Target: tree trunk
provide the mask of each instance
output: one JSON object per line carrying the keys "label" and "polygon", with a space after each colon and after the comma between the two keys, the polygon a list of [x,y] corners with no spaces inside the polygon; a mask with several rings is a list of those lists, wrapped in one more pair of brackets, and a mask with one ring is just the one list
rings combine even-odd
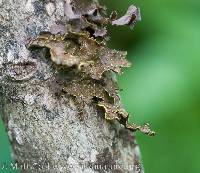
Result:
{"label": "tree trunk", "polygon": [[[78,173],[112,172],[117,173],[142,173],[143,169],[140,160],[139,148],[132,133],[116,122],[108,122],[94,104],[89,104],[84,106],[85,117],[83,121],[80,120],[76,103],[72,96],[67,95],[60,92],[60,87],[62,87],[62,82],[59,78],[59,73],[51,60],[45,57],[46,49],[38,51],[31,52],[25,47],[28,38],[37,36],[41,31],[50,31],[50,27],[56,23],[54,22],[65,18],[64,2],[60,0],[55,1],[51,0],[0,0],[0,99],[0,111],[12,146],[13,156],[17,164],[12,166],[21,170],[21,172],[34,173],[63,173],[69,172]],[[81,0],[76,0],[74,3],[77,11],[81,13],[89,7],[96,4],[91,0],[86,3]],[[65,8],[71,4],[66,0]]]}

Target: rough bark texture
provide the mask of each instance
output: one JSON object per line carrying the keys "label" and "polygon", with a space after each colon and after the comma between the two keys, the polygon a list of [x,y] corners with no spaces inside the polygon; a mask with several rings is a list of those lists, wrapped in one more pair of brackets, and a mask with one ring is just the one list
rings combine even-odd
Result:
{"label": "rough bark texture", "polygon": [[[88,105],[84,108],[86,113],[84,121],[80,121],[77,110],[77,106],[72,97],[60,92],[60,86],[62,86],[62,78],[52,62],[44,56],[46,50],[31,52],[24,46],[28,38],[36,36],[42,31],[49,31],[51,26],[58,20],[62,20],[64,16],[63,0],[54,1],[48,0],[0,0],[0,110],[6,127],[8,132],[13,151],[13,155],[20,169],[20,165],[26,164],[27,169],[22,169],[21,172],[33,173],[37,172],[54,173],[64,173],[68,172],[79,173],[111,172],[118,173],[127,173],[131,172],[142,173],[143,171],[139,156],[139,149],[133,134],[117,123],[112,123],[105,120],[101,112],[92,104]],[[78,4],[78,10],[83,10],[92,4],[93,0],[85,3],[81,0],[76,0],[74,5]]]}

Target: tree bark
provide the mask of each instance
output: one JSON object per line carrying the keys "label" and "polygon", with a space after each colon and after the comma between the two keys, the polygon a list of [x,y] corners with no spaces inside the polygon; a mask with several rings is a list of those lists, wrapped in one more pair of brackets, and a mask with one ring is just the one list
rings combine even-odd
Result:
{"label": "tree bark", "polygon": [[[50,27],[58,20],[63,20],[64,16],[64,1],[60,0],[55,1],[49,0],[1,0],[0,3],[0,98],[0,112],[7,130],[12,147],[12,156],[16,161],[16,165],[21,172],[28,173],[63,173],[69,172],[78,173],[112,172],[117,173],[142,173],[143,169],[141,164],[140,157],[139,148],[132,133],[116,122],[109,122],[105,120],[102,114],[93,104],[89,104],[84,107],[86,114],[83,122],[79,120],[76,103],[71,96],[61,93],[60,89],[62,82],[58,76],[60,75],[52,62],[44,56],[46,49],[38,51],[30,52],[25,45],[28,38],[37,36],[41,31],[50,31]],[[85,10],[90,6],[94,5],[93,0],[89,1],[75,0],[75,6],[80,13]]]}

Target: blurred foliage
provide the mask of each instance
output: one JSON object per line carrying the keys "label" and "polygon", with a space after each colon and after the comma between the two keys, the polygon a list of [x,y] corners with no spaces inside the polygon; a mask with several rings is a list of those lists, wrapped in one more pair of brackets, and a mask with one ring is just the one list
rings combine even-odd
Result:
{"label": "blurred foliage", "polygon": [[[122,50],[128,50],[128,58],[133,64],[133,68],[125,70],[125,73],[119,78],[120,88],[124,89],[121,94],[124,105],[131,115],[130,121],[139,123],[150,122],[153,129],[157,132],[157,136],[152,138],[143,135],[139,133],[136,134],[141,150],[146,173],[167,173],[171,172],[180,173],[186,172],[195,173],[199,172],[200,168],[200,150],[199,152],[200,140],[199,134],[200,130],[200,68],[200,10],[200,0],[138,0],[132,1],[128,0],[124,1],[120,0],[111,1],[105,0],[100,0],[101,3],[106,5],[110,11],[115,10],[119,11],[119,16],[125,12],[130,4],[135,4],[141,8],[142,20],[133,31],[125,27],[110,27],[109,31],[111,38],[110,47]],[[0,127],[0,164],[4,162],[10,161],[8,140],[1,122]]]}
{"label": "blurred foliage", "polygon": [[192,173],[199,172],[200,168],[200,153],[199,149],[200,143],[200,76],[199,78],[200,70],[200,13],[199,9],[200,5],[200,0],[143,0],[128,1],[116,0],[116,2],[103,0],[105,5],[110,9],[116,10],[120,12],[119,16],[122,15],[130,4],[134,4],[141,7],[142,21],[136,25],[134,31],[130,31],[129,28],[119,27],[110,27],[111,39],[110,46],[119,49],[128,50],[128,58],[133,64],[132,69],[126,69],[124,74],[119,78],[120,88],[124,89],[121,93],[123,103],[130,114],[130,121],[139,123],[150,122],[152,126],[157,133],[156,137],[150,138],[139,133],[136,134],[141,150],[146,173],[165,173],[174,172],[179,173],[188,172]]}

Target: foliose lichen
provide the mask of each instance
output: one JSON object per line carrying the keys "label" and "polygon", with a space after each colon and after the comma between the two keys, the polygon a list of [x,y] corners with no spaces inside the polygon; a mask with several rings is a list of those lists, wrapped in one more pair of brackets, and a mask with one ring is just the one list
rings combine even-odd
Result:
{"label": "foliose lichen", "polygon": [[134,6],[130,6],[126,14],[117,20],[117,13],[113,12],[109,18],[105,17],[105,9],[98,5],[90,7],[87,11],[82,11],[82,13],[77,13],[73,4],[71,6],[65,4],[65,13],[69,15],[66,22],[57,22],[52,28],[50,32],[44,32],[31,40],[27,46],[29,49],[37,47],[45,47],[49,49],[51,60],[56,64],[74,72],[73,79],[65,82],[65,85],[62,90],[76,99],[79,110],[83,115],[84,104],[95,104],[104,111],[105,119],[110,120],[117,120],[127,128],[133,131],[139,130],[144,133],[150,135],[154,135],[154,132],[150,130],[148,123],[143,126],[128,123],[129,114],[125,110],[121,104],[119,95],[118,94],[118,88],[117,83],[113,76],[113,72],[116,74],[120,74],[123,67],[130,67],[131,64],[126,60],[126,52],[113,50],[107,47],[106,42],[106,36],[107,32],[106,27],[108,24],[117,25],[126,25],[133,26],[140,18],[139,9]]}

